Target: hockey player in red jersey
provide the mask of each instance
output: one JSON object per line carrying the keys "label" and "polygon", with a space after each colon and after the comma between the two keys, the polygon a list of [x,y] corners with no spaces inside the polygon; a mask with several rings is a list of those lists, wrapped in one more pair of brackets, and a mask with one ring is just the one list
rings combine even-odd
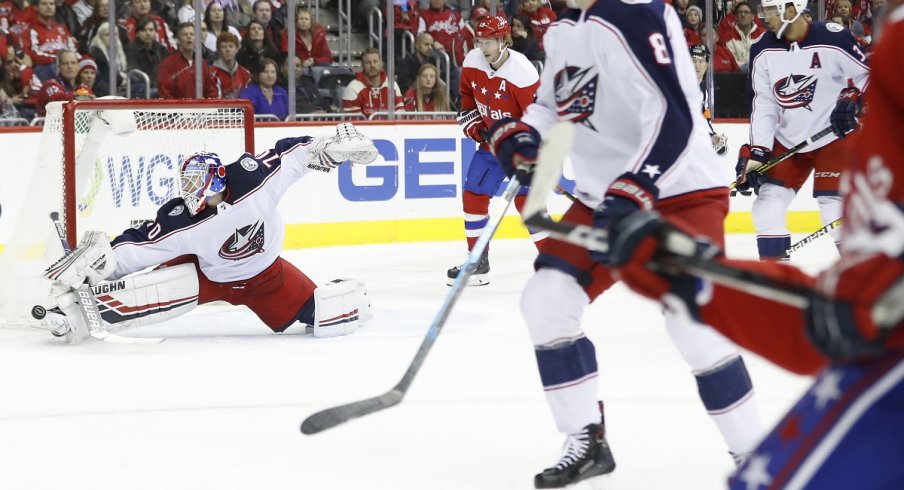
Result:
{"label": "hockey player in red jersey", "polygon": [[[368,165],[378,154],[371,140],[357,132],[353,124],[339,124],[336,136],[279,139],[274,148],[256,156],[246,153],[232,164],[224,166],[216,153],[197,153],[185,159],[180,170],[180,195],[161,206],[155,219],[123,233],[110,242],[105,232],[87,231],[79,247],[48,268],[44,274],[59,289],[57,314],[49,314],[41,324],[73,344],[92,334],[75,303],[73,291],[86,280],[94,287],[98,310],[109,329],[156,323],[188,312],[197,305],[218,300],[249,307],[272,331],[281,332],[297,321],[310,325],[315,336],[324,337],[349,334],[372,315],[363,284],[353,280],[338,280],[319,286],[281,256],[284,226],[276,205],[294,182],[313,171],[328,172],[347,161]],[[138,272],[162,264],[149,272]]]}
{"label": "hockey player in red jersey", "polygon": [[[468,53],[463,64],[460,84],[461,110],[458,121],[465,135],[480,144],[470,163],[462,194],[466,238],[469,251],[473,248],[489,219],[489,205],[491,197],[497,193],[506,175],[498,162],[490,152],[486,137],[488,128],[501,119],[507,117],[520,117],[526,107],[533,102],[539,82],[537,71],[525,56],[508,48],[512,43],[510,26],[504,16],[485,16],[478,24],[476,31],[477,47]],[[475,272],[468,279],[468,285],[485,285],[489,283],[488,275],[490,268],[487,249]],[[461,270],[461,266],[455,266],[447,271],[447,284],[452,285]],[[526,197],[526,188],[522,188],[515,200],[516,207],[520,210]],[[531,231],[531,237],[536,244],[545,237],[545,233]]]}
{"label": "hockey player in red jersey", "polygon": [[[898,488],[904,479],[900,456],[904,451],[904,227],[904,87],[899,72],[904,60],[904,1],[892,1],[871,58],[871,81],[865,95],[862,129],[855,137],[849,166],[844,169],[842,188],[844,199],[844,246],[840,260],[814,279],[791,265],[715,258],[720,264],[759,274],[763,283],[794,285],[804,291],[805,306],[791,306],[779,292],[771,300],[749,292],[750,288],[735,289],[685,274],[654,273],[646,267],[649,261],[680,252],[669,245],[679,233],[652,214],[637,214],[613,225],[610,232],[610,251],[621,278],[635,290],[703,320],[748,349],[795,373],[817,375],[816,381],[728,482],[732,489],[811,488],[815,489]],[[832,117],[834,123],[845,124],[861,105],[843,97]],[[700,242],[695,255],[702,258],[711,245]]]}
{"label": "hockey player in red jersey", "polygon": [[[750,77],[753,106],[750,122],[750,141],[740,149],[736,167],[738,191],[753,189],[759,192],[751,210],[761,259],[775,259],[786,257],[785,251],[790,247],[790,235],[786,225],[786,210],[811,173],[813,173],[813,196],[818,202],[823,225],[831,223],[841,216],[841,198],[838,193],[841,169],[845,164],[845,133],[836,131],[812,142],[799,152],[763,174],[749,172],[769,160],[770,155],[777,155],[818,133],[829,125],[829,118],[840,92],[856,98],[867,85],[869,73],[865,56],[850,31],[837,24],[817,22],[808,23],[801,15],[807,4],[806,0],[764,0],[762,4],[765,21],[773,33],[767,33],[751,48]],[[831,230],[831,234],[840,246],[839,230]]]}

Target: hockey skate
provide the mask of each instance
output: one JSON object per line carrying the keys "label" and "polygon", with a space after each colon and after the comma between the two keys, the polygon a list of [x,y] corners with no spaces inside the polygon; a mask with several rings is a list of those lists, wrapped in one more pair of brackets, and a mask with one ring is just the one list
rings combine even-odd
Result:
{"label": "hockey skate", "polygon": [[[487,255],[483,255],[475,271],[468,278],[466,286],[481,286],[489,284],[488,274],[490,270],[490,266]],[[447,271],[447,285],[452,286],[462,269],[464,265],[459,265],[452,268]]]}
{"label": "hockey skate", "polygon": [[595,476],[611,473],[615,468],[615,462],[605,437],[605,429],[603,424],[588,424],[581,432],[567,436],[563,455],[557,464],[536,475],[534,480],[535,488],[561,488]]}

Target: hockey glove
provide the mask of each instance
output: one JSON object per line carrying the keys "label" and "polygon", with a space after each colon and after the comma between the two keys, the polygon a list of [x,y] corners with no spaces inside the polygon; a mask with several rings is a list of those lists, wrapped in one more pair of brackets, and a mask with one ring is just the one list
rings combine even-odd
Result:
{"label": "hockey glove", "polygon": [[[637,293],[654,300],[661,300],[668,294],[670,300],[677,299],[690,316],[699,319],[699,309],[695,299],[703,285],[703,280],[667,267],[669,256],[683,255],[708,260],[720,254],[721,250],[711,242],[693,238],[666,222],[654,211],[640,211],[613,223],[609,231],[609,264],[615,271],[615,276]],[[657,270],[650,269],[652,263]]]}
{"label": "hockey glove", "polygon": [[522,122],[509,118],[503,118],[494,124],[490,131],[490,141],[494,154],[508,177],[515,176],[522,185],[529,187],[534,166],[537,161],[539,147],[541,138],[536,129]]}
{"label": "hockey glove", "polygon": [[463,132],[467,137],[480,144],[485,142],[485,137],[487,130],[487,128],[477,108],[469,111],[462,111],[457,117],[457,121]]}
{"label": "hockey glove", "polygon": [[847,133],[859,128],[859,124],[858,119],[862,111],[862,92],[854,86],[851,86],[842,90],[837,98],[836,105],[830,116],[830,123],[834,134],[840,138],[844,138]]}
{"label": "hockey glove", "polygon": [[770,150],[761,146],[752,146],[745,144],[740,147],[738,159],[736,166],[736,189],[741,192],[752,190],[757,193],[764,180],[764,175],[754,171],[767,162]]}
{"label": "hockey glove", "polygon": [[[602,202],[593,213],[594,226],[603,229],[610,229],[612,225],[634,213],[641,210],[649,211],[653,209],[658,199],[658,189],[651,179],[645,175],[626,172],[617,178],[609,187]],[[605,265],[609,265],[609,254],[601,252],[591,251],[590,254],[593,259]]]}
{"label": "hockey glove", "polygon": [[858,261],[842,260],[817,278],[816,287],[817,291],[807,309],[807,334],[814,345],[832,360],[847,361],[880,356],[885,350],[885,343],[894,330],[904,326],[904,310],[899,299],[904,292],[904,261],[884,255],[877,255],[872,258]]}

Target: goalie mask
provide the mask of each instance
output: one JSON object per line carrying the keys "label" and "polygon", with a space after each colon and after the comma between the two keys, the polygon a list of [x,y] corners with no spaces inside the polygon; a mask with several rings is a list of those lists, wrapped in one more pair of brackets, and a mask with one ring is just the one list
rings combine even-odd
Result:
{"label": "goalie mask", "polygon": [[226,186],[226,170],[216,153],[200,152],[187,157],[183,162],[180,169],[180,179],[181,195],[186,207],[193,217],[206,207],[208,198],[224,191]]}

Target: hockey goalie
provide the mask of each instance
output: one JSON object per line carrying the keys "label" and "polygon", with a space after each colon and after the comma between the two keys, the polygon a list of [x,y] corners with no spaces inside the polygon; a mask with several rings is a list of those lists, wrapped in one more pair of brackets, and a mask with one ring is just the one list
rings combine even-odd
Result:
{"label": "hockey goalie", "polygon": [[[54,282],[56,305],[47,305],[42,327],[74,344],[96,334],[97,328],[113,331],[130,326],[153,324],[179,316],[202,304],[218,300],[249,307],[273,332],[282,332],[297,321],[312,327],[315,337],[328,337],[350,334],[373,315],[363,282],[341,278],[319,286],[281,256],[284,227],[277,205],[292,184],[311,172],[329,172],[346,162],[363,166],[374,161],[378,153],[372,141],[349,123],[338,124],[335,136],[285,138],[278,141],[274,148],[255,156],[245,152],[235,163],[224,165],[216,153],[194,153],[181,163],[179,196],[162,205],[155,218],[110,240],[102,231],[86,231],[79,245],[45,270],[44,276]],[[103,321],[98,328],[79,306],[90,292],[96,299],[96,308]]]}

